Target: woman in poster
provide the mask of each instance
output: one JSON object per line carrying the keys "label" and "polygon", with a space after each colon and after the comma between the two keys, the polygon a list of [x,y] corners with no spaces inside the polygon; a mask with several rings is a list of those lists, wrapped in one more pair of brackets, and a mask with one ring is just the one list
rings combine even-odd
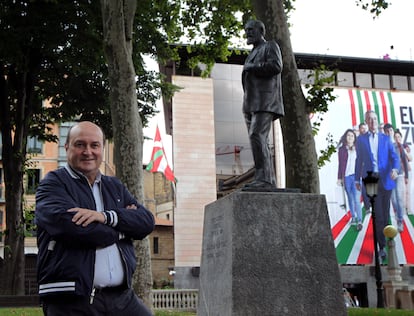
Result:
{"label": "woman in poster", "polygon": [[403,142],[402,144],[403,138],[401,133],[398,129],[394,133],[395,146],[395,150],[400,159],[400,167],[398,170],[398,176],[395,181],[397,186],[392,190],[391,201],[396,215],[398,232],[402,232],[404,229],[403,220],[404,210],[406,209],[405,204],[405,192],[408,181],[409,174],[408,161],[404,147]]}
{"label": "woman in poster", "polygon": [[356,149],[355,145],[356,141],[356,133],[351,129],[347,129],[341,138],[339,143],[338,156],[339,161],[338,170],[338,184],[344,187],[346,193],[350,211],[352,216],[352,224],[356,225],[358,231],[362,230],[362,212],[360,200],[361,197],[360,192],[356,187],[355,182],[355,171]]}

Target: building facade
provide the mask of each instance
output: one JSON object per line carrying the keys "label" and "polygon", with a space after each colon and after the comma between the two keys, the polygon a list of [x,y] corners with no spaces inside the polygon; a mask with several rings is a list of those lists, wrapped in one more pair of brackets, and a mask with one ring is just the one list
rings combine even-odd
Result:
{"label": "building facade", "polygon": [[[252,176],[253,161],[241,107],[243,94],[241,83],[241,73],[245,55],[234,55],[225,63],[216,63],[209,78],[200,78],[197,71],[190,71],[184,67],[186,58],[184,50],[180,64],[171,63],[161,69],[173,83],[183,88],[170,100],[165,100],[164,107],[166,130],[172,134],[174,173],[180,181],[177,185],[175,213],[175,255],[176,265],[175,286],[183,288],[199,288],[197,266],[200,262],[204,206],[223,195],[223,184],[231,184],[235,187]],[[353,129],[363,121],[363,112],[371,108],[376,110],[382,123],[393,123],[396,128],[403,129],[407,145],[414,145],[411,135],[414,122],[411,115],[414,104],[414,63],[402,61],[304,54],[296,54],[298,70],[306,94],[305,83],[312,83],[312,72],[314,68],[324,64],[327,68],[326,76],[335,73],[334,92],[338,97],[330,106],[315,142],[318,151],[327,147],[326,138],[330,135],[336,143],[347,127]],[[321,193],[326,196],[343,284],[357,297],[362,306],[374,305],[376,292],[373,270],[373,245],[367,248],[370,231],[368,227],[370,219],[367,211],[362,234],[353,232],[345,199],[340,188],[336,187],[337,159],[335,154],[320,171]],[[405,219],[406,231],[396,238],[398,259],[403,266],[403,279],[412,282],[414,278],[410,253],[414,246],[404,240],[412,240],[414,235],[414,216],[406,213]],[[270,146],[273,150],[275,167],[281,178],[277,180],[280,188],[284,186],[284,176],[283,135],[276,121],[270,136]],[[191,145],[191,155],[189,155],[187,139],[198,139],[196,144]],[[383,266],[383,280],[387,279],[387,266]],[[360,253],[367,254],[366,261],[360,261]],[[181,251],[191,244],[191,252]],[[199,88],[202,84],[204,88],[201,95]],[[389,209],[394,222],[393,209]],[[199,190],[204,192],[204,196],[199,195]],[[207,98],[212,104],[205,104]],[[341,228],[338,223],[345,224]]]}

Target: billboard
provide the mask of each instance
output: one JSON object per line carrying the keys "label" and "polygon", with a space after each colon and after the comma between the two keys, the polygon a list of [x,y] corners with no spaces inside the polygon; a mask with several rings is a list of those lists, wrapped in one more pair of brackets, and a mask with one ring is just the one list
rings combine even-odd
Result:
{"label": "billboard", "polygon": [[[359,132],[358,125],[364,121],[364,115],[367,110],[372,110],[377,113],[379,124],[391,124],[395,130],[400,130],[407,155],[414,157],[414,93],[383,90],[363,90],[357,89],[335,88],[334,93],[338,98],[329,106],[329,110],[324,116],[318,134],[315,139],[317,151],[325,149],[327,145],[326,137],[330,134],[334,141],[338,142],[347,129],[352,129],[358,137]],[[338,263],[354,265],[362,264],[374,264],[374,250],[371,214],[365,205],[361,196],[359,200],[362,216],[361,227],[354,222],[351,213],[350,202],[343,185],[338,182],[339,157],[337,151],[326,165],[320,169],[320,178],[321,194],[326,195],[332,232],[334,239]],[[414,171],[414,158],[410,161],[407,160],[409,178],[404,187],[403,204],[402,230],[395,238],[397,255],[399,264],[414,264],[414,196],[414,184],[411,179]],[[390,223],[397,227],[397,215],[392,203],[390,209]]]}

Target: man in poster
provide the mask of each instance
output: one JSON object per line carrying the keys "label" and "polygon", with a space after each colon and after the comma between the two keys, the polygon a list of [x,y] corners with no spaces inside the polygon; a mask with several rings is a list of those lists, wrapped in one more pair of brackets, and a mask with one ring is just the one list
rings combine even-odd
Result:
{"label": "man in poster", "polygon": [[372,172],[377,173],[379,177],[378,186],[378,192],[375,201],[374,207],[376,215],[376,226],[377,238],[379,249],[379,255],[383,261],[386,257],[385,247],[386,241],[383,232],[384,227],[388,224],[390,217],[390,201],[392,190],[395,186],[395,180],[398,176],[399,162],[399,158],[389,137],[378,131],[378,119],[377,115],[374,111],[370,110],[365,113],[365,122],[367,123],[369,131],[365,134],[358,137],[356,146],[357,154],[355,169],[356,183],[357,189],[361,190],[361,180],[367,176],[367,172]]}

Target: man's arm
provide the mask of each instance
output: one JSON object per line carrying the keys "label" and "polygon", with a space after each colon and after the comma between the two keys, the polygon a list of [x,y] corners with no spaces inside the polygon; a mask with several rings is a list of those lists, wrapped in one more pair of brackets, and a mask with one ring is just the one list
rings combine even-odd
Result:
{"label": "man's arm", "polygon": [[[103,247],[112,244],[119,239],[119,233],[111,227],[104,225],[99,222],[102,215],[95,211],[80,208],[77,202],[72,199],[71,195],[66,189],[66,184],[61,181],[54,173],[50,173],[42,181],[39,186],[36,193],[36,200],[35,221],[39,228],[45,230],[53,239],[68,243],[73,247]],[[85,214],[94,214],[86,217],[91,221],[88,225],[83,226]],[[74,212],[70,209],[75,209],[80,210]],[[76,223],[81,218],[80,225]]]}

